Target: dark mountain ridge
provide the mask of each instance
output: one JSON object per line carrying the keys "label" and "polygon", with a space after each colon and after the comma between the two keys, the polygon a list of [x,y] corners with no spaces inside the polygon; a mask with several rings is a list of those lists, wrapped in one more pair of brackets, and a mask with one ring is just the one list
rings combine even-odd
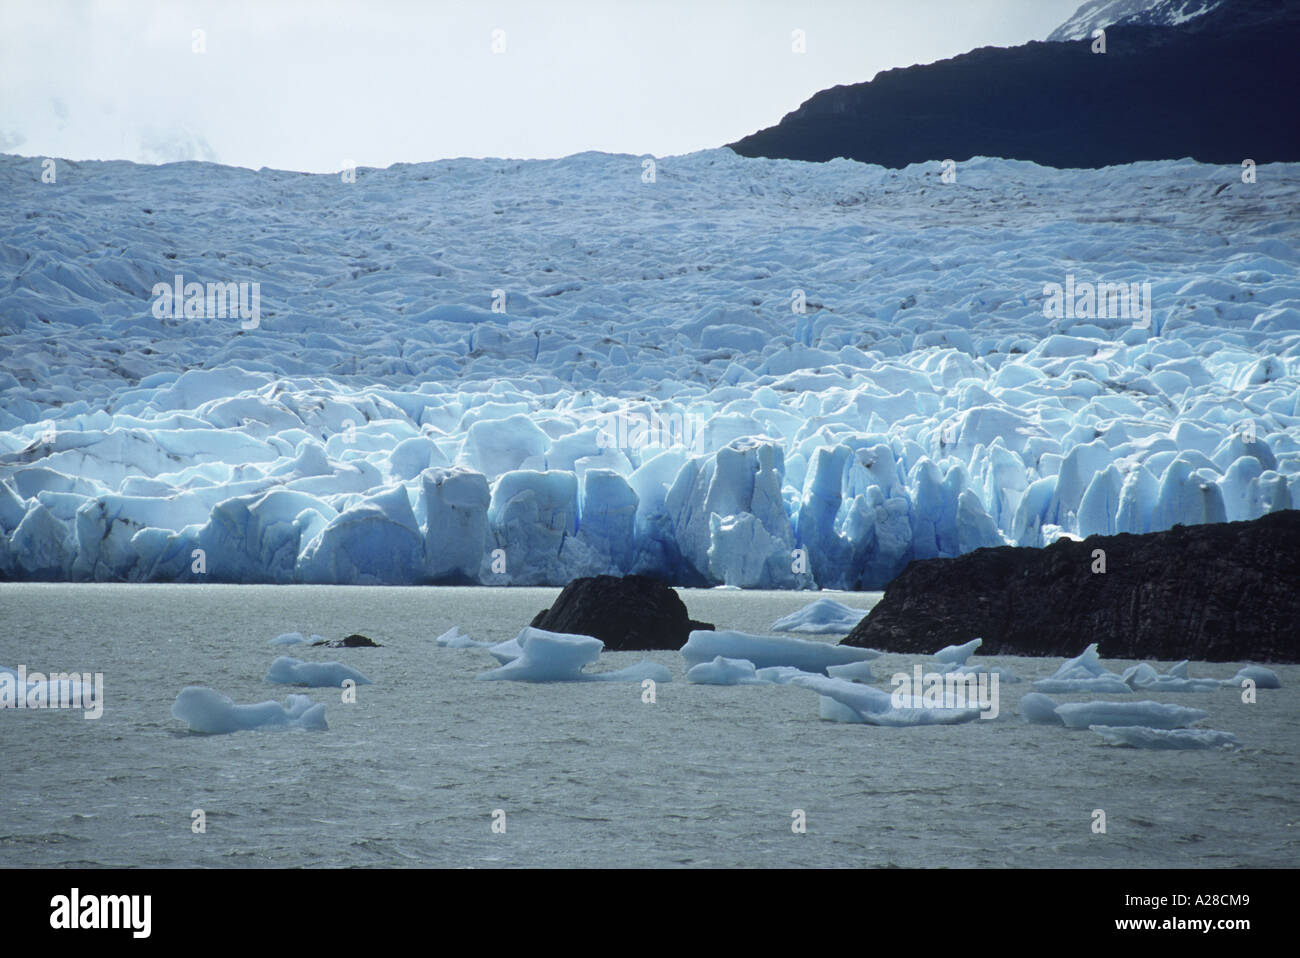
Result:
{"label": "dark mountain ridge", "polygon": [[872,81],[821,91],[773,126],[728,145],[740,155],[820,161],[841,157],[897,168],[916,162],[989,156],[1026,160],[1061,168],[1091,168],[1148,160],[1191,158],[1208,163],[1240,164],[1247,157],[1259,163],[1300,160],[1300,114],[1295,105],[1300,75],[1300,0],[1225,0],[1219,7],[1175,27],[1123,23],[1106,29],[1106,53],[1093,53],[1091,39],[1064,42],[1034,42],[1014,48],[985,47],[947,60],[881,72]]}

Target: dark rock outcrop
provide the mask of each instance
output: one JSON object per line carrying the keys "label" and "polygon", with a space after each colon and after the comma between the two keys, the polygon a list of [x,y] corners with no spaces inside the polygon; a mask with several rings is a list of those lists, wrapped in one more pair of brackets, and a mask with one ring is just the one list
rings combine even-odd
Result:
{"label": "dark rock outcrop", "polygon": [[382,645],[363,635],[354,633],[349,635],[342,639],[331,641],[321,641],[312,643],[313,647],[348,648],[382,647]]}
{"label": "dark rock outcrop", "polygon": [[[1102,657],[1131,659],[1300,662],[1300,510],[1285,510],[1251,521],[1190,526],[1142,535],[1094,536],[1082,541],[1061,540],[1043,549],[1008,547],[977,550],[959,557],[913,561],[887,586],[884,597],[842,644],[901,652],[928,653],[982,636],[981,654],[1073,656],[1095,641]],[[1104,552],[1105,573],[1094,572],[1095,550]]]}
{"label": "dark rock outcrop", "polygon": [[638,575],[622,576],[599,575],[574,579],[566,585],[552,607],[539,612],[531,622],[531,626],[549,631],[593,636],[603,641],[608,651],[632,650],[681,649],[692,630],[712,630],[715,626],[690,619],[685,604],[672,588],[655,579]]}
{"label": "dark rock outcrop", "polygon": [[1123,22],[1106,29],[1106,53],[1092,53],[1092,39],[1029,44],[1011,48],[983,48],[944,61],[881,72],[872,81],[822,90],[774,125],[728,145],[740,155],[818,161],[842,157],[896,168],[919,162],[987,156],[1026,160],[1058,168],[1091,168],[1149,160],[1192,158],[1203,162],[1229,164],[1234,179],[1246,157],[1259,163],[1300,160],[1300,123],[1296,122],[1295,91],[1300,81],[1300,3],[1295,0],[1225,0],[1207,12],[1175,27]]}

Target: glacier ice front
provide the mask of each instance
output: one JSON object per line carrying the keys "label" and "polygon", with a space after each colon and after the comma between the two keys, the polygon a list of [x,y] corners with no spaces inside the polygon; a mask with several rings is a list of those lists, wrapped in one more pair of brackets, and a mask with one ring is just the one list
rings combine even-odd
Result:
{"label": "glacier ice front", "polygon": [[[644,573],[681,586],[879,589],[910,562],[1006,543],[1042,547],[1063,536],[1152,531],[1198,522],[1247,519],[1300,505],[1300,294],[1295,283],[1300,224],[1274,215],[1293,201],[1294,163],[1263,168],[1249,208],[1221,202],[1187,206],[1223,169],[1187,161],[1138,163],[1115,170],[1057,170],[989,158],[963,163],[968,190],[932,191],[932,163],[893,170],[847,162],[804,164],[745,158],[721,149],[662,159],[654,197],[682,214],[661,218],[627,182],[639,158],[591,153],[550,161],[458,160],[367,170],[347,192],[357,200],[344,218],[321,217],[316,200],[327,179],[215,166],[82,163],[55,187],[39,182],[34,159],[0,154],[0,189],[39,218],[4,217],[0,234],[0,579],[167,582],[564,584],[579,575]],[[255,329],[206,313],[172,321],[153,315],[150,290],[176,278],[260,283],[264,316]],[[1043,289],[1074,273],[1093,281],[1151,278],[1150,327],[1108,314],[1046,318]],[[224,214],[204,223],[204,242],[178,248],[141,218],[157,195],[182,195]],[[794,624],[803,631],[847,625],[851,614],[824,606]],[[576,196],[604,211],[572,238],[573,208],[555,196]],[[457,224],[455,244],[430,243],[429,210]],[[520,269],[502,279],[503,219]],[[272,208],[287,240],[254,234]],[[880,215],[868,225],[850,218],[864,194]],[[1151,216],[1135,225],[1129,213],[1139,203]]]}

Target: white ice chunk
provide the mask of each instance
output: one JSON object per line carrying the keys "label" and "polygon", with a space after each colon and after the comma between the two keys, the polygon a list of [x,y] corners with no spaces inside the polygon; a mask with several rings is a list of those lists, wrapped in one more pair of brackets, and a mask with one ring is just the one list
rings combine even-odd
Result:
{"label": "white ice chunk", "polygon": [[1057,710],[1057,703],[1048,696],[1041,693],[1029,693],[1021,698],[1019,705],[1019,711],[1022,718],[1030,724],[1065,725]]}
{"label": "white ice chunk", "polygon": [[870,610],[852,608],[828,598],[821,598],[788,615],[777,620],[771,627],[773,631],[796,632],[807,634],[848,634]]}
{"label": "white ice chunk", "polygon": [[702,662],[710,661],[718,656],[748,660],[758,668],[783,665],[796,667],[804,671],[824,674],[828,666],[870,660],[878,654],[867,650],[796,638],[759,636],[735,631],[696,630],[690,633],[687,643],[680,650],[688,669]]}
{"label": "white ice chunk", "polygon": [[274,660],[265,678],[268,683],[306,686],[311,687],[341,687],[343,682],[350,679],[357,685],[372,684],[370,679],[356,669],[338,662],[325,662],[321,663],[307,662],[289,657],[281,656]]}
{"label": "white ice chunk", "polygon": [[965,664],[967,660],[982,644],[982,638],[975,638],[964,644],[960,645],[948,646],[935,653],[934,657],[938,662],[959,665]]}
{"label": "white ice chunk", "polygon": [[300,632],[282,633],[268,642],[273,646],[285,646],[305,643],[308,639]]}
{"label": "white ice chunk", "polygon": [[1081,703],[1068,703],[1057,706],[1056,712],[1068,728],[1084,728],[1094,724],[1113,726],[1145,726],[1150,728],[1171,729],[1189,726],[1208,717],[1208,711],[1146,700],[1139,702],[1118,702],[1096,701]]}
{"label": "white ice chunk", "polygon": [[830,677],[865,683],[875,682],[876,678],[873,673],[870,662],[862,661],[840,665],[829,666],[826,671]]}
{"label": "white ice chunk", "polygon": [[[536,682],[582,681],[642,681],[649,679],[658,682],[671,681],[671,674],[666,667],[646,660],[624,669],[605,673],[583,673],[582,668],[597,661],[605,645],[601,640],[588,636],[551,632],[526,626],[513,641],[521,653],[498,668],[476,676],[483,680],[510,680]],[[500,659],[497,651],[501,646],[495,646],[489,651]]]}
{"label": "white ice chunk", "polygon": [[468,634],[461,632],[460,628],[454,626],[435,640],[438,647],[457,649],[478,648],[492,648],[493,642],[473,640]]}
{"label": "white ice chunk", "polygon": [[210,688],[198,686],[188,686],[180,692],[172,707],[172,715],[188,723],[192,731],[204,733],[230,733],[243,730],[283,729],[288,728],[327,729],[324,703],[314,704],[306,695],[290,695],[283,706],[273,700],[247,705],[237,705],[228,697]]}
{"label": "white ice chunk", "polygon": [[982,711],[977,708],[943,708],[923,705],[920,696],[905,696],[901,707],[896,707],[893,694],[875,688],[837,678],[810,675],[795,677],[790,684],[811,690],[833,700],[857,713],[866,724],[900,727],[939,724],[958,724],[978,719]]}
{"label": "white ice chunk", "polygon": [[698,664],[689,669],[686,674],[687,681],[696,684],[720,685],[766,684],[756,676],[756,670],[753,664],[747,660],[727,658],[719,656],[712,661]]}
{"label": "white ice chunk", "polygon": [[1255,683],[1256,688],[1263,689],[1281,689],[1280,679],[1276,673],[1265,667],[1252,665],[1243,667],[1232,679],[1223,680],[1222,684],[1228,686],[1241,686],[1244,681],[1248,679]]}

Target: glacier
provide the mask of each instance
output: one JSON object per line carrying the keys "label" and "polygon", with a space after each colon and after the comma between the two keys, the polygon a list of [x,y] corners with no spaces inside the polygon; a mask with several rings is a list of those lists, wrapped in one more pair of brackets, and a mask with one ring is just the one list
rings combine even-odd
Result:
{"label": "glacier", "polygon": [[[561,585],[580,575],[642,573],[685,587],[880,589],[912,559],[953,556],[978,548],[1254,517],[1300,504],[1300,219],[1277,216],[1292,205],[1297,164],[1262,164],[1244,189],[1238,170],[1182,160],[1073,171],[979,157],[957,164],[957,182],[941,185],[936,162],[894,170],[842,160],[819,164],[743,158],[724,148],[660,159],[657,181],[642,184],[640,157],[586,153],[555,160],[453,160],[358,170],[356,180],[189,162],[157,166],[56,160],[57,182],[42,184],[40,159],[0,154],[0,186],[10,209],[0,229],[0,580]],[[154,292],[184,280],[260,283],[258,323],[207,313],[155,316]],[[1049,317],[1044,288],[1075,276],[1090,283],[1150,283],[1151,315],[1134,320],[1098,304]]]}

